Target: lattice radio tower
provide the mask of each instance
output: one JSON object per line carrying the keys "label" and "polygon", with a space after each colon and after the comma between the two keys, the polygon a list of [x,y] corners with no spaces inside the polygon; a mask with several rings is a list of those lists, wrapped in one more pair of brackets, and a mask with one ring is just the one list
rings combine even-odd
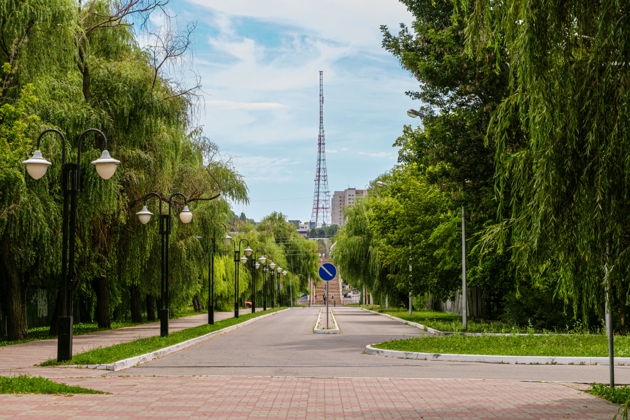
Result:
{"label": "lattice radio tower", "polygon": [[330,210],[330,193],[328,187],[328,180],[325,150],[325,139],[323,119],[323,107],[324,103],[323,86],[323,71],[319,71],[319,84],[320,88],[319,99],[320,112],[319,121],[318,148],[318,152],[313,203],[311,221],[311,227],[317,227],[324,226],[328,223]]}

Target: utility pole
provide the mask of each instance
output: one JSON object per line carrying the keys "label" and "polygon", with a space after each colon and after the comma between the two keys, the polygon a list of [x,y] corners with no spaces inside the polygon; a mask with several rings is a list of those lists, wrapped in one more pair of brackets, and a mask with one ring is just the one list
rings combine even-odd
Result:
{"label": "utility pole", "polygon": [[462,313],[463,331],[467,330],[467,291],[466,268],[466,244],[465,221],[465,210],[462,204],[461,213],[462,239],[462,301]]}

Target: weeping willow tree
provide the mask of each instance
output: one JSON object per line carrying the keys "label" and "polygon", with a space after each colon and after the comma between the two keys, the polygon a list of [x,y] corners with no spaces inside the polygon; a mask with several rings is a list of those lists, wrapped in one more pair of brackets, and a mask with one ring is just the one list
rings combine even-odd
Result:
{"label": "weeping willow tree", "polygon": [[497,186],[501,201],[500,214],[508,216],[489,235],[513,247],[513,259],[522,272],[527,272],[541,281],[551,278],[556,282],[559,294],[586,318],[591,312],[601,319],[607,289],[616,313],[626,329],[630,293],[628,277],[630,227],[630,128],[628,123],[630,91],[630,8],[627,1],[615,0],[585,2],[578,0],[517,0],[508,2],[484,0],[473,1],[461,0],[461,10],[470,11],[467,30],[471,52],[478,54],[484,46],[491,45],[509,62],[511,93],[498,109],[487,132],[497,146],[496,162]]}
{"label": "weeping willow tree", "polygon": [[332,249],[332,258],[339,267],[340,272],[346,282],[356,287],[365,287],[371,291],[378,291],[384,277],[378,250],[378,240],[370,226],[368,214],[368,199],[363,199],[357,204],[345,209],[346,222],[335,238],[335,243]]}
{"label": "weeping willow tree", "polygon": [[258,241],[261,250],[265,252],[278,264],[288,271],[290,277],[281,279],[286,282],[283,289],[288,292],[290,279],[294,294],[300,291],[307,292],[310,278],[314,277],[317,269],[318,259],[317,243],[301,237],[296,231],[294,226],[289,223],[284,215],[278,212],[274,212],[263,218],[256,228]]}
{"label": "weeping willow tree", "polygon": [[[0,199],[0,301],[5,313],[8,337],[17,339],[26,337],[26,305],[29,287],[44,283],[59,272],[59,244],[60,214],[57,210],[59,187],[52,179],[58,180],[60,175],[59,168],[52,169],[48,178],[38,185],[28,184],[21,162],[31,148],[31,138],[42,124],[36,110],[39,100],[35,93],[35,87],[30,82],[46,73],[49,68],[71,68],[72,60],[65,45],[72,44],[72,30],[68,24],[74,17],[74,11],[66,1],[60,0],[47,1],[34,0],[30,1],[7,1],[0,3],[0,80]],[[59,149],[59,144],[55,143],[53,147]]]}
{"label": "weeping willow tree", "polygon": [[[32,149],[32,140],[42,128],[57,127],[67,134],[70,146],[68,159],[74,159],[76,134],[90,127],[98,127],[108,135],[110,151],[124,163],[111,181],[102,182],[87,164],[82,167],[83,180],[77,230],[76,268],[80,282],[74,294],[76,320],[91,320],[94,314],[100,326],[108,327],[113,317],[139,319],[144,311],[151,318],[159,288],[159,237],[155,223],[145,227],[136,221],[134,204],[145,192],[158,191],[168,194],[179,191],[193,198],[220,192],[236,202],[247,200],[247,189],[241,177],[229,164],[216,160],[216,145],[202,138],[200,130],[192,126],[189,119],[192,103],[190,94],[160,75],[147,53],[140,48],[124,18],[130,14],[150,11],[164,2],[156,1],[104,1],[80,2],[80,8],[74,0],[3,1],[0,5],[0,61],[2,65],[0,103],[0,229],[1,312],[7,319],[9,339],[26,337],[26,297],[35,289],[46,289],[53,302],[59,289],[61,204],[59,159],[61,147],[59,140],[51,137],[44,142],[41,150],[54,162],[47,176],[37,182],[25,179],[22,161]],[[173,225],[171,240],[173,306],[185,306],[200,289],[209,256],[204,242],[196,237],[206,238],[232,213],[224,201],[194,205],[195,220],[191,226]],[[87,139],[84,148],[84,162],[98,157],[92,139]]]}

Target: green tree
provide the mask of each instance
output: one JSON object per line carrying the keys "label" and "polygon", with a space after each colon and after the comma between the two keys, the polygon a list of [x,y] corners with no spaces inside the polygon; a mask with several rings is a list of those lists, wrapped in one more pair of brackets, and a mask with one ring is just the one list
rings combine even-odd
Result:
{"label": "green tree", "polygon": [[[630,18],[627,1],[592,2],[547,0],[535,2],[517,0],[508,5],[460,1],[461,9],[469,12],[467,30],[471,52],[478,56],[487,45],[497,46],[504,44],[509,56],[496,47],[495,54],[510,65],[510,94],[502,102],[490,126],[489,134],[496,142],[497,181],[502,219],[490,232],[489,238],[511,247],[513,259],[519,270],[544,282],[551,278],[555,280],[559,294],[586,318],[592,310],[601,315],[606,288],[611,292],[612,305],[623,318],[628,314],[630,283],[628,279],[628,211],[630,187],[630,171],[628,165],[630,134],[628,123],[630,88],[628,65],[630,61]],[[524,141],[514,141],[515,125],[524,135]]]}

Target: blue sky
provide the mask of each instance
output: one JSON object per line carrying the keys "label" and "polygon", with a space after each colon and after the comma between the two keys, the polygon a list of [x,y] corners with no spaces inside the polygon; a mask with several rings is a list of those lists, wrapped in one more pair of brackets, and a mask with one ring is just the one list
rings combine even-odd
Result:
{"label": "blue sky", "polygon": [[[351,187],[363,188],[375,177],[391,169],[396,160],[396,150],[391,146],[402,130],[403,125],[412,123],[404,112],[415,104],[403,92],[417,89],[417,82],[401,68],[397,60],[381,48],[380,24],[385,24],[395,31],[400,22],[410,23],[412,18],[403,5],[395,0],[174,0],[169,4],[177,27],[183,28],[190,22],[197,22],[190,55],[169,70],[170,76],[178,79],[185,85],[199,76],[202,85],[201,96],[193,116],[194,124],[202,126],[206,136],[219,146],[222,159],[230,159],[238,172],[242,174],[249,188],[250,205],[234,204],[233,209],[257,220],[274,211],[280,211],[290,219],[309,220],[312,208],[319,122],[319,70],[324,70],[325,124],[329,186],[331,192]],[[157,26],[165,24],[157,14],[151,22]]]}

